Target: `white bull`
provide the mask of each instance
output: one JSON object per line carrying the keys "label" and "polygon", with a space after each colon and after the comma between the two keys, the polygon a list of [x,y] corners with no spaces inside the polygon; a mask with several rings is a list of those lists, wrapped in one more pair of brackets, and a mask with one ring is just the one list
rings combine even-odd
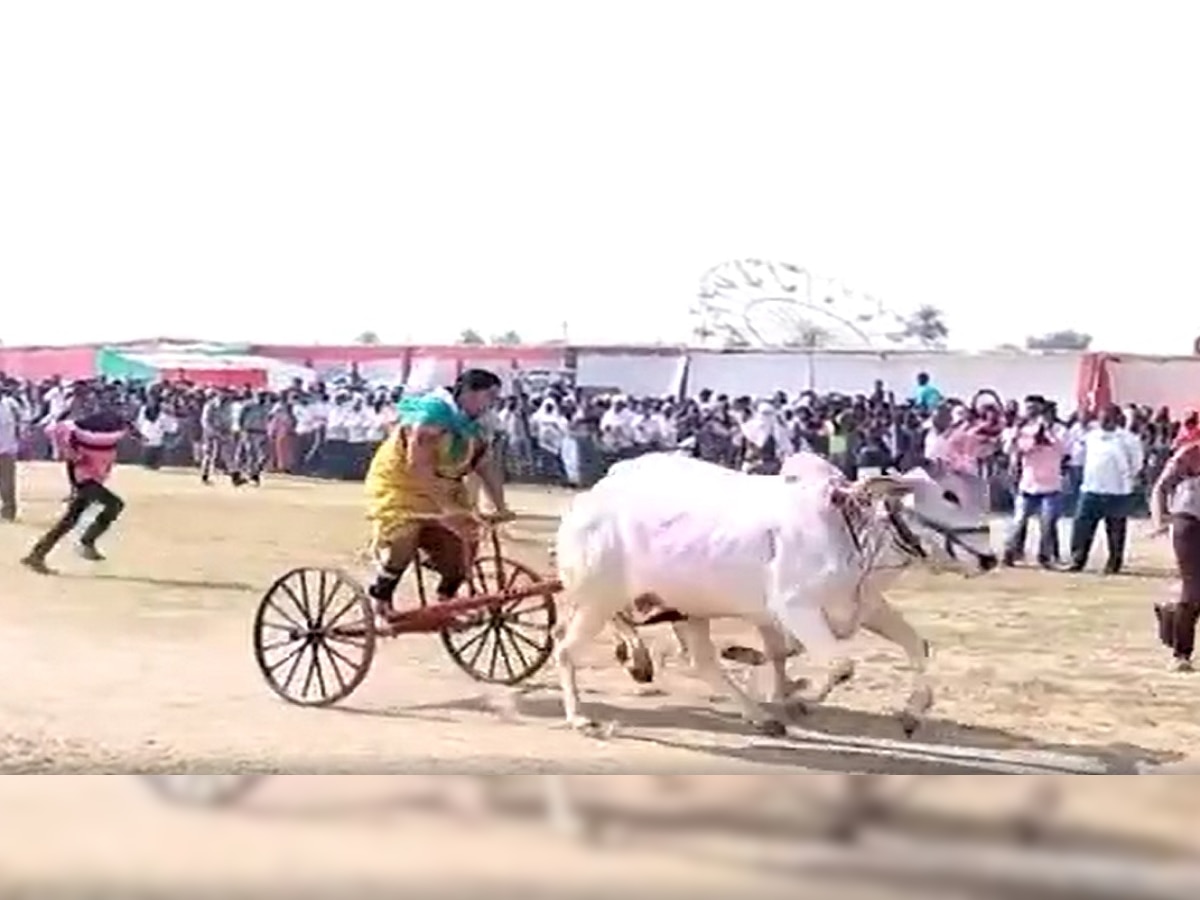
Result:
{"label": "white bull", "polygon": [[[782,477],[745,475],[692,459],[668,454],[653,454],[615,466],[594,488],[578,497],[560,523],[555,548],[559,575],[574,610],[556,650],[568,723],[581,728],[594,724],[580,715],[576,676],[577,653],[610,622],[629,622],[628,609],[671,609],[682,619],[675,625],[697,672],[716,692],[729,692],[748,719],[770,734],[781,734],[786,727],[730,680],[718,662],[709,631],[711,618],[741,617],[758,628],[776,672],[771,700],[782,702],[792,690],[784,673],[789,635],[821,662],[841,662],[841,643],[863,627],[902,647],[915,670],[913,687],[901,717],[909,734],[933,701],[926,675],[928,645],[880,593],[900,569],[915,563],[970,575],[996,567],[986,520],[986,494],[981,479],[947,471],[915,471],[850,485],[826,462],[806,453],[792,458]],[[850,675],[846,668],[824,690]]]}

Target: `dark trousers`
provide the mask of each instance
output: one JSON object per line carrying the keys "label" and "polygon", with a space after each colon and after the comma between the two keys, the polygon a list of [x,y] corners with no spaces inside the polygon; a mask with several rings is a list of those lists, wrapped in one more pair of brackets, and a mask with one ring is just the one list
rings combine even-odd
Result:
{"label": "dark trousers", "polygon": [[86,511],[95,503],[102,508],[80,537],[80,543],[91,547],[112,525],[124,509],[124,502],[114,493],[98,482],[88,481],[76,485],[63,515],[35,545],[31,553],[32,557],[43,558],[71,531],[75,528]]}
{"label": "dark trousers", "polygon": [[147,468],[153,470],[157,470],[162,466],[164,453],[164,447],[160,445],[158,446],[148,446],[144,448],[143,455],[143,465]]}
{"label": "dark trousers", "polygon": [[1082,468],[1078,466],[1068,466],[1065,471],[1063,489],[1060,499],[1060,516],[1071,516],[1079,503],[1082,480]]}
{"label": "dark trousers", "polygon": [[402,529],[387,545],[379,548],[382,571],[369,592],[377,600],[390,604],[396,587],[408,567],[417,561],[420,552],[424,552],[430,564],[440,577],[436,595],[441,599],[451,599],[469,577],[471,561],[474,555],[474,545],[465,542],[459,534],[439,525],[428,523]]}
{"label": "dark trousers", "polygon": [[235,461],[234,468],[236,473],[245,478],[256,480],[260,477],[266,465],[269,446],[267,433],[256,431],[243,431],[238,436],[235,451]]}
{"label": "dark trousers", "polygon": [[11,521],[16,518],[17,508],[16,473],[17,461],[16,454],[0,453],[0,520]]}
{"label": "dark trousers", "polygon": [[1192,516],[1176,514],[1172,519],[1172,542],[1182,582],[1182,590],[1180,599],[1174,610],[1174,621],[1171,635],[1175,659],[1190,660],[1194,651],[1197,623],[1200,618],[1200,520]]}
{"label": "dark trousers", "polygon": [[1074,570],[1082,570],[1086,565],[1098,526],[1103,520],[1109,556],[1104,571],[1111,573],[1119,572],[1123,564],[1131,499],[1129,495],[1102,494],[1085,492],[1080,495],[1079,504],[1074,518],[1071,536],[1071,565]]}

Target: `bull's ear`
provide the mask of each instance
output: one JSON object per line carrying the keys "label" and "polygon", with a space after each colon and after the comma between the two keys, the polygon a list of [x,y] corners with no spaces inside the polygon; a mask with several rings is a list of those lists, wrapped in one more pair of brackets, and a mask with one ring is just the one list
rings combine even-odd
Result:
{"label": "bull's ear", "polygon": [[855,490],[862,495],[873,499],[888,498],[898,498],[914,491],[914,485],[909,481],[900,477],[889,475],[871,476],[855,484]]}

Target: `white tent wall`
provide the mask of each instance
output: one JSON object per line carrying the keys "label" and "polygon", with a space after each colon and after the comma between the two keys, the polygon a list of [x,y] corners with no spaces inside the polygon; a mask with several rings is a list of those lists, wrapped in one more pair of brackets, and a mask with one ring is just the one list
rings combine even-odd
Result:
{"label": "white tent wall", "polygon": [[[408,362],[406,358],[399,357],[365,361],[358,364],[357,369],[359,376],[369,384],[387,386],[402,385],[405,381],[406,371]],[[349,366],[344,369],[349,373]]]}
{"label": "white tent wall", "polygon": [[[933,382],[945,395],[969,400],[981,389],[993,389],[1003,400],[1020,399],[1031,394],[1039,394],[1057,403],[1064,412],[1072,411],[1078,403],[1078,384],[1082,355],[1077,353],[1051,354],[948,354],[890,355],[884,361],[886,372],[882,377],[889,389],[906,396],[914,387],[916,375],[923,371],[929,373]],[[858,391],[869,389],[869,383]]]}
{"label": "white tent wall", "polygon": [[917,373],[925,371],[945,395],[969,399],[982,388],[994,389],[1003,399],[1020,398],[1035,392],[1055,401],[1065,410],[1073,409],[1076,402],[1081,354],[971,354],[771,353],[727,353],[699,351],[691,353],[687,383],[688,393],[693,396],[705,387],[733,396],[743,395],[764,396],[781,389],[793,394],[810,388],[819,392],[867,393],[877,378],[900,397],[912,391]]}
{"label": "white tent wall", "polygon": [[616,352],[612,353],[580,351],[576,359],[575,382],[578,387],[594,389],[616,389],[636,397],[679,395],[688,366],[688,357],[684,352],[643,354]]}
{"label": "white tent wall", "polygon": [[[521,369],[511,361],[498,361],[492,358],[475,358],[467,357],[461,360],[461,366],[464,371],[471,368],[478,368],[490,371],[501,379],[504,391],[508,392],[513,386]],[[452,363],[457,374],[460,363],[456,361]]]}
{"label": "white tent wall", "polygon": [[302,385],[309,386],[319,380],[318,374],[315,370],[302,366],[276,360],[263,359],[268,388],[273,391],[281,391],[289,389],[295,380],[299,380]]}
{"label": "white tent wall", "polygon": [[1115,356],[1105,361],[1111,383],[1114,402],[1121,405],[1134,404],[1150,406],[1156,409],[1163,406],[1169,407],[1173,412],[1200,408],[1200,358],[1176,357],[1160,358]]}
{"label": "white tent wall", "polygon": [[[809,382],[809,357],[804,354],[772,353],[725,353],[705,351],[697,351],[690,354],[687,381],[688,396],[694,396],[707,387],[717,394],[726,394],[732,397],[745,395],[754,396],[768,396],[781,389],[793,393],[806,389]],[[866,381],[863,390],[869,387],[871,381]]]}
{"label": "white tent wall", "polygon": [[441,357],[421,355],[413,358],[404,387],[407,392],[417,393],[453,384],[458,374],[458,360]]}

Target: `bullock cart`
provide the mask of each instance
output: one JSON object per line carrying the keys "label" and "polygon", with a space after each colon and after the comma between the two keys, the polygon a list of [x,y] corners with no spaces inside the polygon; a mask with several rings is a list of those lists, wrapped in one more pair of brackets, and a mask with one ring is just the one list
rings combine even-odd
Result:
{"label": "bullock cart", "polygon": [[411,568],[409,602],[381,621],[363,584],[341,568],[297,567],[280,576],[263,595],[253,622],[253,642],[256,662],[270,689],[287,702],[303,706],[326,707],[345,699],[363,683],[373,661],[379,640],[409,634],[436,634],[453,662],[477,682],[513,686],[540,672],[552,655],[558,583],[505,554],[498,521],[480,515],[481,537],[478,550],[468,562],[469,577],[459,598],[446,602],[432,601],[431,584],[432,562],[421,552]]}

